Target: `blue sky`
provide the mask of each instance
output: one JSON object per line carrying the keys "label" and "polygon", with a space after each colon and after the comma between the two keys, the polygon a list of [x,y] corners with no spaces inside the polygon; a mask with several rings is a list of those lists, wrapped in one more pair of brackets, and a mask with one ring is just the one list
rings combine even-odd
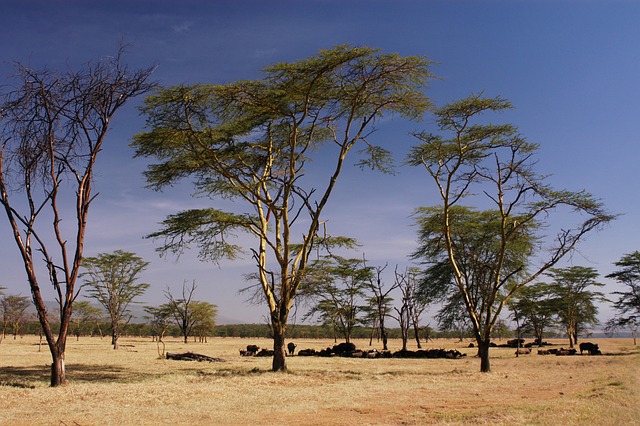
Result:
{"label": "blue sky", "polygon": [[[298,60],[339,44],[364,45],[403,55],[423,55],[438,63],[431,70],[441,79],[432,81],[428,94],[437,105],[480,92],[509,99],[517,109],[501,115],[502,120],[517,125],[528,140],[540,144],[538,171],[552,175],[549,182],[558,188],[589,191],[622,217],[602,232],[592,235],[564,265],[594,266],[603,276],[613,271],[612,262],[638,248],[640,202],[636,182],[639,154],[638,131],[640,77],[640,1],[519,1],[515,0],[383,1],[308,0],[304,1],[45,1],[2,1],[0,79],[10,74],[12,61],[53,68],[72,66],[113,53],[119,40],[133,43],[126,57],[132,67],[158,66],[154,76],[162,85],[199,82],[221,84],[241,79],[260,78],[259,69],[276,62]],[[167,286],[177,293],[184,280],[197,282],[197,298],[218,304],[222,321],[260,322],[267,308],[246,305],[236,291],[245,285],[241,274],[252,270],[249,259],[217,266],[199,263],[190,252],[179,258],[159,259],[153,241],[143,239],[168,214],[190,207],[209,205],[203,200],[192,200],[188,183],[158,194],[144,188],[144,160],[132,158],[131,137],[145,127],[133,103],[116,116],[96,174],[96,189],[100,194],[92,207],[85,254],[89,255],[121,249],[134,252],[152,263],[142,278],[152,286],[143,299],[150,304],[162,304]],[[346,172],[326,212],[331,234],[357,237],[371,264],[408,265],[407,256],[415,247],[415,231],[409,217],[415,207],[435,204],[438,200],[424,171],[402,168],[394,177],[353,169]],[[28,294],[27,284],[4,219],[0,219],[0,284],[11,294]],[[407,132],[430,128],[429,118],[420,123],[390,121],[381,126],[375,137],[401,161],[413,141]],[[616,289],[615,284],[603,279],[609,292]],[[602,320],[611,315],[603,306]]]}

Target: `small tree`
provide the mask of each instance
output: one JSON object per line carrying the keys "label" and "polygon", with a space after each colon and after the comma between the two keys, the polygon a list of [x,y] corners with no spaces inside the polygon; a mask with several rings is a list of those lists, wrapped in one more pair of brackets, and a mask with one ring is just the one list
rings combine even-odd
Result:
{"label": "small tree", "polygon": [[383,343],[383,350],[388,350],[388,336],[386,326],[385,319],[391,315],[392,308],[391,303],[394,300],[388,295],[399,286],[397,281],[387,289],[384,289],[384,285],[382,275],[387,266],[386,264],[384,267],[379,267],[375,268],[375,273],[372,274],[368,284],[368,289],[373,295],[370,299],[369,307],[371,320],[372,324],[376,325]]}
{"label": "small tree", "polygon": [[400,325],[403,351],[407,351],[407,344],[411,327],[413,327],[418,348],[421,348],[419,329],[419,323],[420,317],[426,306],[425,302],[419,299],[417,292],[417,281],[418,270],[414,268],[408,268],[403,272],[398,272],[397,267],[395,271],[395,282],[394,286],[400,290],[402,297],[400,306],[393,307],[398,315],[394,317]]}
{"label": "small tree", "polygon": [[148,316],[146,317],[149,321],[150,328],[152,335],[154,341],[162,342],[167,331],[174,320],[171,306],[168,304],[164,304],[156,307],[150,306],[145,306],[144,309]]}
{"label": "small tree", "polygon": [[372,269],[367,267],[364,261],[359,259],[349,259],[334,255],[331,255],[313,262],[304,281],[307,296],[314,300],[315,304],[310,310],[306,317],[311,317],[317,313],[325,324],[331,324],[348,344],[350,342],[353,328],[361,322],[360,313],[364,311],[363,300],[366,288],[371,279]]}
{"label": "small tree", "polygon": [[[66,383],[64,359],[68,329],[71,322],[72,304],[77,296],[76,284],[83,255],[85,234],[87,229],[89,208],[96,195],[92,193],[95,164],[105,142],[108,128],[116,112],[132,98],[153,89],[154,84],[148,82],[153,69],[131,70],[122,61],[123,47],[114,55],[89,64],[79,70],[57,73],[48,69],[38,70],[18,64],[13,84],[3,86],[12,89],[0,95],[0,204],[4,209],[17,248],[21,256],[36,312],[52,356],[51,387]],[[47,309],[42,291],[43,283],[52,286],[58,306],[56,318]],[[59,330],[53,330],[52,323],[59,324]]]}
{"label": "small tree", "polygon": [[[264,299],[268,307],[274,345],[273,371],[286,371],[285,338],[289,316],[312,254],[317,247],[319,232],[326,208],[349,155],[358,155],[357,163],[361,166],[384,171],[392,169],[390,152],[372,143],[371,130],[385,116],[394,114],[413,119],[421,116],[428,106],[428,99],[421,91],[431,76],[428,70],[429,61],[421,57],[403,57],[364,47],[339,46],[302,61],[278,64],[265,68],[263,79],[236,82],[221,86],[207,85],[181,86],[163,89],[147,99],[143,112],[147,115],[150,131],[136,136],[134,140],[136,155],[155,158],[159,162],[150,166],[145,174],[151,187],[160,190],[183,178],[194,177],[195,193],[217,199],[233,199],[240,212],[226,212],[211,208],[189,210],[171,215],[163,222],[162,230],[149,235],[166,239],[159,251],[166,253],[179,253],[193,244],[199,246],[201,259],[216,261],[225,257],[233,259],[239,256],[242,249],[230,241],[236,232],[245,232],[256,239],[251,249]],[[325,177],[310,179],[306,172],[314,156],[320,156],[333,165],[315,169]]]}
{"label": "small tree", "polygon": [[92,328],[98,326],[98,329],[102,311],[100,308],[92,305],[89,301],[76,301],[73,306],[72,321],[72,333],[76,335],[77,342],[81,334],[86,331],[90,331],[90,327]]}
{"label": "small tree", "polygon": [[[489,347],[493,328],[505,304],[517,290],[533,281],[573,250],[577,243],[586,235],[614,219],[599,202],[586,192],[557,191],[550,188],[534,170],[535,161],[533,157],[538,146],[523,139],[514,126],[477,123],[478,116],[484,112],[497,113],[511,108],[511,104],[504,99],[473,96],[434,110],[437,133],[426,132],[416,133],[419,144],[412,149],[408,159],[408,164],[424,167],[438,190],[441,204],[419,218],[421,247],[416,255],[433,265],[447,266],[451,291],[459,292],[478,344],[482,372],[490,371]],[[543,234],[550,226],[549,215],[559,210],[571,212],[569,224],[560,224],[555,237]],[[460,205],[464,201],[493,206],[489,210],[479,211]],[[536,254],[536,265],[530,261],[532,253]]]}
{"label": "small tree", "polygon": [[0,306],[2,310],[3,325],[2,336],[5,336],[7,328],[11,328],[10,329],[15,341],[20,331],[22,325],[26,319],[26,315],[25,313],[30,304],[29,299],[26,297],[18,295],[5,295],[0,300]]}
{"label": "small tree", "polygon": [[113,252],[100,254],[96,257],[86,257],[81,265],[88,271],[81,276],[85,279],[85,285],[88,290],[88,295],[98,301],[104,308],[109,316],[111,324],[112,346],[118,350],[118,339],[122,331],[131,318],[129,307],[136,297],[141,296],[148,288],[150,284],[137,282],[140,274],[146,269],[149,264],[133,253],[117,250]]}
{"label": "small tree", "polygon": [[208,302],[202,301],[192,301],[193,321],[193,325],[192,329],[195,337],[197,337],[201,343],[207,343],[207,337],[213,335],[215,328],[215,318],[217,314],[217,306]]}
{"label": "small tree", "polygon": [[619,283],[626,287],[625,291],[616,291],[612,293],[620,297],[615,301],[613,307],[617,311],[616,316],[609,321],[607,325],[608,329],[614,329],[622,327],[630,328],[636,346],[636,340],[637,330],[640,325],[640,251],[635,251],[625,255],[618,261],[613,264],[620,269],[606,276],[608,278],[613,278]]}
{"label": "small tree", "polygon": [[569,340],[569,344],[572,349],[578,342],[578,336],[588,325],[598,325],[597,315],[598,311],[595,301],[599,300],[605,301],[603,293],[588,290],[589,287],[601,287],[605,285],[596,281],[599,275],[594,268],[578,266],[573,266],[566,268],[553,268],[547,275],[554,280],[549,287],[553,307],[560,323],[565,327]]}
{"label": "small tree", "polygon": [[540,282],[520,289],[508,303],[509,308],[515,317],[517,316],[519,320],[521,329],[525,332],[532,332],[540,346],[542,345],[544,331],[547,330],[555,324],[554,316],[556,311],[555,303],[551,298],[550,288],[548,284]]}
{"label": "small tree", "polygon": [[195,324],[195,314],[193,308],[193,295],[197,287],[194,280],[189,288],[188,288],[185,280],[182,286],[182,298],[175,298],[168,288],[165,292],[165,295],[168,300],[168,305],[171,313],[182,334],[184,343],[188,343],[188,336],[190,335]]}

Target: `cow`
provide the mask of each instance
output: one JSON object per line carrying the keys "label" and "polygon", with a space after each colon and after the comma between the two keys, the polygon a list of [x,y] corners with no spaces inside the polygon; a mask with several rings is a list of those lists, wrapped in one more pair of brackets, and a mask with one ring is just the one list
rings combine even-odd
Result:
{"label": "cow", "polygon": [[531,348],[518,348],[515,353],[517,354],[515,355],[530,355],[531,353]]}
{"label": "cow", "polygon": [[296,348],[296,346],[293,342],[289,342],[287,346],[289,355],[292,356],[293,356]]}
{"label": "cow", "polygon": [[601,355],[601,353],[599,349],[598,344],[594,344],[589,342],[584,342],[579,345],[581,356],[583,352],[584,351],[588,351],[590,355]]}

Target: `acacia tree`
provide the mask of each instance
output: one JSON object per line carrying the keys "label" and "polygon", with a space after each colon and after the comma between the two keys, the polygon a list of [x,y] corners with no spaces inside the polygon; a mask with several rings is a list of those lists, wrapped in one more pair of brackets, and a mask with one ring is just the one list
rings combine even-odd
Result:
{"label": "acacia tree", "polygon": [[158,343],[162,343],[165,335],[174,319],[172,313],[171,306],[168,304],[164,304],[159,306],[145,306],[144,310],[149,315],[145,317],[149,320],[149,322],[153,339],[158,341]]}
{"label": "acacia tree", "polygon": [[217,305],[204,301],[192,301],[193,321],[193,325],[192,330],[194,334],[194,338],[197,337],[200,343],[207,343],[207,337],[212,335],[215,329],[215,318],[217,314]]}
{"label": "acacia tree", "polygon": [[616,291],[612,293],[618,296],[618,300],[614,301],[613,307],[617,311],[616,316],[609,321],[607,325],[608,329],[613,329],[621,327],[627,327],[631,330],[635,345],[638,326],[640,326],[640,251],[636,251],[625,255],[618,261],[613,264],[620,269],[606,276],[608,278],[613,278],[626,287],[626,291]]}
{"label": "acacia tree", "polygon": [[149,263],[132,253],[119,250],[114,251],[116,252],[99,254],[95,257],[87,257],[83,260],[82,267],[87,271],[81,275],[84,279],[89,297],[94,298],[103,306],[109,316],[111,327],[112,344],[114,349],[118,349],[118,340],[122,331],[131,318],[129,307],[136,297],[142,296],[150,284],[137,282],[141,273],[146,269]]}
{"label": "acacia tree", "polygon": [[[89,208],[96,195],[92,193],[96,160],[105,140],[109,126],[116,112],[133,97],[148,92],[155,85],[148,82],[153,69],[130,70],[122,61],[123,47],[117,54],[86,65],[78,71],[55,72],[48,69],[36,70],[19,64],[10,90],[0,95],[1,144],[0,149],[0,204],[4,209],[16,245],[21,255],[34,304],[52,356],[51,385],[56,386],[66,383],[64,358],[73,302],[77,295],[76,283],[83,254],[85,233],[87,228]],[[42,292],[43,281],[52,286],[58,306],[56,318],[47,311]],[[52,327],[51,322],[61,324],[57,332]]]}
{"label": "acacia tree", "polygon": [[[585,235],[614,219],[613,215],[606,212],[601,204],[588,193],[552,190],[534,170],[535,161],[533,157],[538,147],[522,138],[513,125],[479,124],[478,117],[482,112],[497,113],[511,108],[511,104],[504,99],[473,96],[434,110],[437,133],[425,132],[414,134],[420,143],[412,149],[408,159],[408,164],[424,167],[435,184],[442,201],[430,217],[438,222],[438,227],[421,229],[429,234],[424,236],[433,242],[423,254],[423,258],[437,263],[447,259],[453,291],[459,292],[478,344],[482,372],[490,372],[489,349],[492,330],[505,304],[515,291],[536,279],[572,250]],[[462,201],[492,205],[493,209],[472,213],[473,221],[455,219],[456,209],[463,208]],[[549,216],[557,210],[574,212],[568,216],[568,223],[551,222]],[[554,237],[542,233],[558,224],[558,233]],[[473,230],[472,239],[464,237],[466,230]],[[475,218],[484,220],[474,228]],[[528,257],[534,253],[536,257],[535,262]]]}
{"label": "acacia tree", "polygon": [[[145,173],[150,187],[159,190],[185,177],[193,177],[196,193],[213,199],[224,198],[234,200],[239,213],[208,208],[190,210],[171,215],[163,222],[162,229],[149,236],[165,238],[159,251],[178,253],[193,244],[199,245],[201,258],[215,261],[223,257],[236,258],[242,250],[229,239],[239,230],[255,237],[255,244],[251,250],[269,313],[274,342],[273,371],[286,371],[285,336],[290,312],[312,253],[320,240],[317,236],[325,209],[350,153],[357,146],[362,147],[357,163],[363,167],[389,171],[391,157],[388,151],[372,143],[371,134],[375,125],[383,115],[394,114],[407,118],[418,118],[426,111],[428,100],[421,90],[431,76],[428,70],[429,61],[422,57],[403,57],[364,47],[339,46],[298,62],[277,64],[266,68],[262,79],[219,85],[197,85],[166,88],[147,98],[144,108],[150,130],[134,137],[135,155],[156,158],[159,162],[151,165]],[[311,158],[322,155],[323,165],[308,176],[304,173],[312,167]]]}
{"label": "acacia tree", "polygon": [[30,305],[28,297],[17,295],[5,295],[0,300],[0,307],[2,310],[2,320],[3,324],[2,333],[2,337],[4,338],[7,328],[10,328],[15,341],[20,331],[22,325],[26,319],[26,310]]}
{"label": "acacia tree", "polygon": [[360,323],[360,313],[364,311],[363,299],[372,275],[372,270],[360,259],[349,259],[335,255],[331,255],[313,262],[310,266],[304,281],[305,296],[313,300],[314,304],[305,318],[318,314],[324,322],[332,325],[336,331],[340,333],[348,344],[351,340],[353,328]]}
{"label": "acacia tree", "polygon": [[547,275],[553,279],[549,289],[554,310],[559,322],[565,327],[571,349],[578,341],[578,336],[587,325],[598,325],[597,313],[598,309],[594,302],[598,300],[604,301],[604,295],[600,292],[591,291],[587,289],[592,286],[601,287],[605,285],[596,281],[599,275],[593,267],[572,266],[565,268],[552,268]]}
{"label": "acacia tree", "polygon": [[555,323],[554,317],[556,310],[555,304],[551,294],[549,284],[540,282],[521,288],[512,298],[508,303],[508,307],[512,312],[515,319],[517,316],[521,329],[525,332],[532,332],[540,346],[542,346],[544,331],[553,326]]}
{"label": "acacia tree", "polygon": [[73,306],[72,321],[72,331],[75,335],[77,341],[84,331],[91,326],[95,327],[95,326],[99,327],[100,318],[102,314],[102,309],[93,305],[88,301],[76,301]]}

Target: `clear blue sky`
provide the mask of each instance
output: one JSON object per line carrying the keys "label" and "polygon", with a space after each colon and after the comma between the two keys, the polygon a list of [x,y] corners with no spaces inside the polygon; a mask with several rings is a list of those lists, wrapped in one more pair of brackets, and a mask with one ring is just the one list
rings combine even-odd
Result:
{"label": "clear blue sky", "polygon": [[[624,254],[640,249],[639,199],[636,185],[640,148],[638,132],[640,88],[640,1],[517,1],[511,0],[427,1],[379,0],[217,1],[47,1],[3,1],[0,22],[1,53],[0,79],[11,73],[11,61],[55,68],[78,64],[114,53],[119,39],[133,43],[127,57],[131,67],[158,65],[154,78],[164,85],[187,83],[222,83],[259,77],[259,69],[273,63],[301,59],[339,44],[365,45],[404,55],[423,55],[438,63],[432,70],[441,80],[433,81],[428,93],[436,105],[482,91],[487,95],[510,99],[517,109],[501,117],[518,126],[526,139],[540,144],[539,171],[552,174],[550,181],[555,187],[576,190],[585,189],[604,201],[610,210],[624,215],[601,233],[592,235],[567,264],[595,267],[603,276],[614,270],[611,264]],[[96,188],[100,194],[92,207],[85,254],[89,255],[121,249],[134,252],[152,263],[142,279],[152,285],[144,300],[150,304],[161,304],[167,285],[176,293],[184,280],[197,280],[197,298],[218,304],[222,321],[259,322],[267,308],[248,306],[236,292],[245,285],[242,274],[251,270],[250,260],[214,265],[199,263],[192,254],[166,260],[158,258],[153,241],[143,239],[168,214],[205,203],[191,198],[188,184],[159,194],[143,188],[144,160],[132,159],[131,136],[143,130],[143,120],[132,105],[117,116],[98,166]],[[418,170],[401,169],[395,178],[355,169],[345,174],[327,213],[331,234],[355,236],[372,264],[407,265],[407,256],[415,247],[415,231],[409,217],[415,207],[438,202],[427,175]],[[7,231],[5,218],[0,220],[0,286],[8,287],[8,294],[29,294],[16,250]],[[387,122],[375,136],[401,160],[413,142],[407,131],[429,128],[429,120],[422,123]],[[603,308],[602,320],[610,314]],[[616,288],[609,282],[606,292]]]}

